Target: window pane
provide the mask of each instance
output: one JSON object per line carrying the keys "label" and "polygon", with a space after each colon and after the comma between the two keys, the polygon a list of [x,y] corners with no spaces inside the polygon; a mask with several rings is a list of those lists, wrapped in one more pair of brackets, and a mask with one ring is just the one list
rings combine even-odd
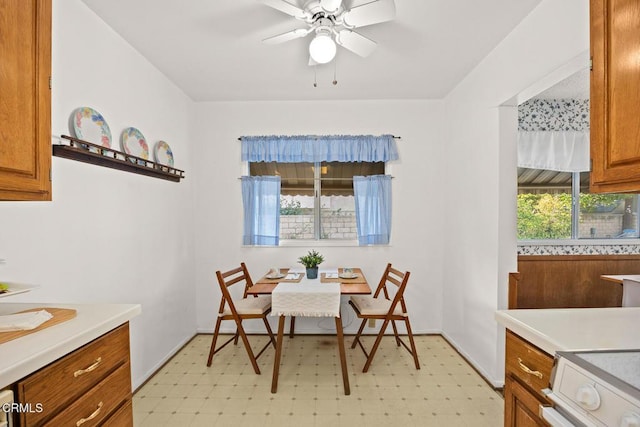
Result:
{"label": "window pane", "polygon": [[281,195],[280,206],[280,239],[314,239],[314,228],[315,224],[314,205],[314,197],[301,195]]}
{"label": "window pane", "polygon": [[321,227],[320,238],[335,240],[353,240],[357,239],[355,211],[355,202],[353,188],[353,176],[360,175],[371,175],[384,174],[384,162],[323,162],[320,169],[321,195],[320,205],[321,209]]}
{"label": "window pane", "polygon": [[249,173],[251,176],[272,175],[277,175],[281,177],[281,194],[286,195],[302,195],[313,196],[314,180],[314,163],[289,163],[267,162],[249,162]]}
{"label": "window pane", "polygon": [[[385,173],[385,162],[324,162],[317,164],[309,163],[249,162],[249,174],[253,176],[268,175],[279,175],[281,179],[280,224],[280,238],[284,240],[289,239],[315,239],[317,235],[322,239],[339,240],[357,240],[355,209],[355,201],[353,193],[353,175],[373,175]],[[316,182],[318,183],[319,195],[317,206],[314,192]],[[319,224],[315,222],[319,217]]]}
{"label": "window pane", "polygon": [[353,195],[347,196],[321,196],[321,239],[346,240],[353,240],[357,239],[356,221],[355,212],[355,203]]}
{"label": "window pane", "polygon": [[581,175],[579,228],[579,238],[638,238],[638,195],[634,194],[589,194],[589,173],[584,171]]}
{"label": "window pane", "polygon": [[518,168],[517,222],[517,238],[522,240],[543,239],[571,239],[571,173],[532,169]]}
{"label": "window pane", "polygon": [[385,166],[384,162],[321,162],[320,175],[322,191],[322,195],[338,195],[353,196],[353,176],[363,176],[385,174]]}

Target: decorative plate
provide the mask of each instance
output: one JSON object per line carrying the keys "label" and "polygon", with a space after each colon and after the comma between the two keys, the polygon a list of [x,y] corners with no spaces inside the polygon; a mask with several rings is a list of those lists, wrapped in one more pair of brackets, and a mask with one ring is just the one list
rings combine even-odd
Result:
{"label": "decorative plate", "polygon": [[100,113],[89,107],[79,107],[73,111],[71,119],[72,123],[71,130],[76,138],[109,148],[111,147],[111,131],[105,119]]}
{"label": "decorative plate", "polygon": [[172,151],[168,143],[164,141],[160,140],[156,144],[154,148],[154,157],[156,162],[160,164],[172,167],[174,166],[174,159]]}
{"label": "decorative plate", "polygon": [[284,277],[287,275],[280,273],[276,274],[267,274],[266,277],[268,279],[279,279]]}
{"label": "decorative plate", "polygon": [[341,273],[340,275],[339,273],[339,278],[346,279],[354,279],[358,277],[358,275],[357,273],[353,273],[349,274]]}
{"label": "decorative plate", "polygon": [[139,157],[145,160],[149,158],[149,149],[146,140],[140,131],[133,127],[128,127],[122,131],[121,138],[121,143],[123,151],[127,154]]}

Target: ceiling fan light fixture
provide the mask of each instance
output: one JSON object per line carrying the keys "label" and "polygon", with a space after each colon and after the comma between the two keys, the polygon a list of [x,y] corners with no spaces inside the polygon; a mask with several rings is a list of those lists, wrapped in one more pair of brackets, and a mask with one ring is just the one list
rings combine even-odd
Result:
{"label": "ceiling fan light fixture", "polygon": [[335,57],[336,51],[336,45],[330,34],[324,33],[318,33],[314,38],[309,45],[309,54],[314,61],[320,64],[328,63]]}

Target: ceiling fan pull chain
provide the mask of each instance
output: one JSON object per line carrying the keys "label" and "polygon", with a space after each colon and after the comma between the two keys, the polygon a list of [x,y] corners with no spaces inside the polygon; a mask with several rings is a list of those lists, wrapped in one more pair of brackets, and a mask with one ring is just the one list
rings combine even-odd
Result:
{"label": "ceiling fan pull chain", "polygon": [[333,82],[332,82],[334,86],[337,85],[338,81],[337,83],[337,56],[336,59],[334,61],[334,77]]}
{"label": "ceiling fan pull chain", "polygon": [[317,65],[314,65],[314,82],[313,84],[314,88],[317,87]]}

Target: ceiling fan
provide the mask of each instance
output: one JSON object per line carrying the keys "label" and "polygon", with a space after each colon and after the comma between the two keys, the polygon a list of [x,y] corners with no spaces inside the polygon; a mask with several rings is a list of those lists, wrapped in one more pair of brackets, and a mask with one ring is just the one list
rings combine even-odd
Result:
{"label": "ceiling fan", "polygon": [[259,0],[264,4],[289,15],[307,24],[307,28],[300,28],[281,34],[264,39],[263,43],[276,44],[303,37],[311,33],[316,33],[309,46],[310,59],[309,65],[323,64],[331,61],[336,53],[336,43],[362,57],[366,57],[374,51],[377,45],[374,41],[354,31],[355,28],[376,24],[394,19],[395,15],[395,5],[394,0],[371,0],[362,4],[349,8],[344,5],[342,0],[308,0],[302,8],[286,0]]}

